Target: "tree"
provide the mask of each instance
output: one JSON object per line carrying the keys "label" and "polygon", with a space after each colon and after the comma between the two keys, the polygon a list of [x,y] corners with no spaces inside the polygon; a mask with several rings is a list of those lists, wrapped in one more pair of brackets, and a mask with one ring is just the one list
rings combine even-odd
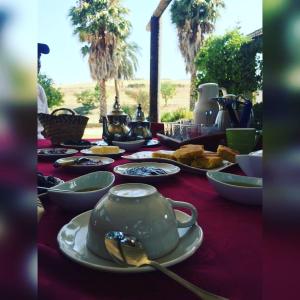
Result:
{"label": "tree", "polygon": [[64,103],[63,96],[64,96],[60,89],[54,87],[54,83],[52,79],[48,77],[44,74],[38,74],[38,82],[44,89],[45,93],[47,97],[48,105],[49,108],[62,105]]}
{"label": "tree", "polygon": [[69,16],[74,27],[74,34],[78,35],[80,41],[85,44],[81,49],[82,54],[90,56],[88,60],[92,78],[98,82],[100,90],[100,117],[107,115],[106,88],[106,82],[108,79],[117,78],[118,67],[117,56],[117,50],[126,39],[130,32],[131,24],[126,18],[128,10],[121,5],[121,0],[83,0],[76,3],[78,4],[70,9]]}
{"label": "tree", "polygon": [[75,96],[77,100],[77,102],[83,105],[84,110],[88,113],[91,109],[95,109],[97,107],[96,105],[99,99],[100,95],[99,96],[100,90],[98,85],[97,83],[94,90],[85,90],[79,93],[76,93]]}
{"label": "tree", "polygon": [[167,103],[169,99],[173,98],[176,92],[176,86],[168,82],[162,82],[160,91],[163,99],[164,99],[165,103],[165,106],[167,106]]}
{"label": "tree", "polygon": [[116,53],[117,59],[117,76],[114,81],[115,81],[115,87],[116,95],[119,99],[119,86],[118,81],[124,79],[122,80],[126,80],[133,79],[135,71],[137,70],[138,64],[138,60],[135,54],[139,51],[139,47],[136,43],[132,42],[127,42],[126,40],[120,44],[118,48]]}
{"label": "tree", "polygon": [[185,61],[187,73],[191,73],[190,103],[190,109],[192,110],[196,99],[195,86],[196,70],[194,61],[204,39],[205,34],[211,33],[213,31],[215,22],[218,16],[218,9],[225,6],[223,0],[174,0],[171,8],[171,15],[172,23],[176,25],[177,29],[180,50]]}
{"label": "tree", "polygon": [[239,29],[235,29],[221,36],[212,36],[205,41],[197,56],[196,61],[198,84],[209,82],[217,82],[220,86],[225,87],[230,94],[243,94],[247,97],[252,98],[252,94],[260,87],[262,78],[261,75],[261,63],[257,58],[257,53],[261,51],[260,45],[255,46],[250,38],[240,33]]}

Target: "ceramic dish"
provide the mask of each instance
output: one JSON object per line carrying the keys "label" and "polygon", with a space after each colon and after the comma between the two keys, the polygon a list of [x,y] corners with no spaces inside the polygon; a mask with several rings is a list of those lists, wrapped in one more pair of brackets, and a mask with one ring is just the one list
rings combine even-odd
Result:
{"label": "ceramic dish", "polygon": [[117,158],[121,156],[125,151],[124,149],[119,149],[119,153],[114,153],[108,154],[110,153],[102,154],[95,154],[89,149],[84,149],[80,151],[83,155],[90,155],[95,156],[93,155],[102,156],[113,158]]}
{"label": "ceramic dish", "polygon": [[159,141],[155,139],[153,139],[146,141],[146,142],[144,146],[145,147],[154,147],[160,145],[160,142]]}
{"label": "ceramic dish", "polygon": [[100,162],[100,164],[98,165],[90,165],[87,163],[85,164],[84,162],[80,164],[73,164],[63,165],[63,163],[71,161],[73,161],[76,159],[80,158],[81,157],[63,158],[59,159],[54,163],[61,164],[62,164],[61,167],[66,169],[77,170],[85,170],[83,171],[90,170],[98,170],[107,166],[108,165],[112,164],[114,161],[112,158],[99,156],[93,155],[95,156],[91,156],[88,158],[96,162]]}
{"label": "ceramic dish", "polygon": [[135,151],[142,147],[145,143],[145,140],[136,140],[134,141],[112,141],[112,145],[119,146],[119,148],[124,149],[127,151]]}
{"label": "ceramic dish", "polygon": [[[91,253],[86,247],[86,239],[91,210],[77,216],[71,220],[68,224],[64,225],[58,234],[57,240],[61,251],[67,256],[74,261],[89,268],[103,271],[121,273],[138,273],[152,271],[155,270],[148,266],[138,268],[136,267],[128,267],[120,265],[112,261],[106,260]],[[202,243],[203,239],[203,233],[201,228],[196,224],[189,228],[179,228],[178,230],[180,238],[179,242],[176,248],[166,256],[157,259],[157,261],[164,266],[167,267],[180,263],[195,253]],[[175,210],[176,218],[183,222],[189,219],[191,217],[182,211]]]}
{"label": "ceramic dish", "polygon": [[[189,166],[174,160],[162,158],[153,158],[152,155],[153,151],[142,151],[130,155],[126,155],[122,156],[124,158],[130,161],[139,162],[162,162],[169,163],[175,165],[179,167],[183,170],[192,173],[203,175],[205,175],[207,171],[210,171],[207,169],[202,169]],[[214,169],[210,169],[210,170],[217,171],[223,170],[235,164],[232,163],[224,160],[222,163],[222,166],[219,167]],[[174,151],[164,150],[164,152],[170,154],[174,153]]]}
{"label": "ceramic dish", "polygon": [[[46,192],[46,189],[47,189],[51,187],[52,188],[53,188],[59,184],[64,183],[65,182],[61,179],[56,177],[51,176],[45,176],[40,173],[42,178],[42,179],[37,178],[37,187],[38,185],[37,191],[38,195],[39,195]],[[50,178],[51,177],[51,182],[48,182],[48,181]],[[41,182],[45,180],[47,182]],[[45,189],[43,187],[47,188]]]}
{"label": "ceramic dish", "polygon": [[254,152],[250,153],[247,155],[236,155],[236,161],[247,176],[258,177],[262,177],[263,169],[263,154],[262,150],[261,150]]}
{"label": "ceramic dish", "polygon": [[[78,150],[73,149],[57,148],[44,148],[40,149],[37,149],[37,155],[39,159],[52,159],[54,160],[60,158],[72,156],[79,152],[78,151]],[[58,153],[61,152],[63,153]]]}
{"label": "ceramic dish", "polygon": [[252,205],[262,205],[263,183],[262,178],[249,177],[245,176],[236,175],[228,173],[220,172],[212,172],[207,172],[207,177],[210,182],[214,188],[220,195],[226,199],[243,204]]}
{"label": "ceramic dish", "polygon": [[96,144],[101,141],[95,141],[91,142],[84,140],[80,141],[85,143],[84,144],[80,144],[68,143],[64,142],[66,143],[61,143],[60,146],[67,148],[71,148],[79,150],[86,149],[99,144]]}
{"label": "ceramic dish", "polygon": [[99,171],[87,174],[61,184],[55,186],[55,190],[48,190],[49,198],[59,206],[66,210],[77,211],[83,211],[92,209],[101,198],[110,188],[113,184],[115,180],[115,177],[113,173],[105,171]]}
{"label": "ceramic dish", "polygon": [[[132,179],[136,179],[140,180],[144,182],[153,182],[173,176],[180,172],[180,168],[177,166],[167,163],[146,162],[142,162],[140,163],[130,163],[117,166],[114,168],[114,172],[126,178]],[[127,174],[128,171],[133,168],[150,168],[157,168],[161,169],[166,172],[166,174],[154,175],[133,175]]]}

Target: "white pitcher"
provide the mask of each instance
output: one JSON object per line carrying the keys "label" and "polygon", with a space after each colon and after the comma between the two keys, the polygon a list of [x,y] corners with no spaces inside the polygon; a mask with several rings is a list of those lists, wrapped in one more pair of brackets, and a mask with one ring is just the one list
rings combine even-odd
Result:
{"label": "white pitcher", "polygon": [[195,104],[194,115],[194,124],[203,124],[209,126],[214,125],[216,117],[218,113],[219,109],[218,105],[216,101],[212,101],[211,98],[215,98],[219,96],[220,89],[222,92],[223,96],[227,94],[226,88],[220,88],[217,83],[205,83],[198,86],[199,95],[198,100]]}

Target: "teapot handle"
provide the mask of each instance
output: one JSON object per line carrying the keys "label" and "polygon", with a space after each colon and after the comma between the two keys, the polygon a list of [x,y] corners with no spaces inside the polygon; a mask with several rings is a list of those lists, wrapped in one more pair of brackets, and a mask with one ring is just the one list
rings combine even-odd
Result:
{"label": "teapot handle", "polygon": [[184,222],[181,222],[177,220],[177,227],[180,228],[184,228],[189,227],[195,224],[197,220],[198,214],[197,210],[192,204],[180,201],[175,201],[171,199],[167,198],[173,208],[177,207],[181,207],[188,208],[191,212],[192,213],[191,217],[188,221]]}

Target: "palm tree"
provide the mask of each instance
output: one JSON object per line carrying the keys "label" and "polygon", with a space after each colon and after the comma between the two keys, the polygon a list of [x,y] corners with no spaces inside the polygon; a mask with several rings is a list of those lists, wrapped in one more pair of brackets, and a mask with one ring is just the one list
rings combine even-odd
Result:
{"label": "palm tree", "polygon": [[134,76],[135,71],[137,70],[138,64],[138,60],[135,54],[139,51],[140,47],[136,44],[137,43],[124,41],[118,46],[116,57],[117,55],[117,75],[115,78],[115,87],[116,95],[119,99],[119,83],[118,85],[119,80],[125,80],[132,79]]}
{"label": "palm tree", "polygon": [[100,90],[100,119],[107,114],[106,89],[106,80],[117,77],[118,69],[117,50],[126,39],[130,33],[131,23],[125,18],[128,14],[128,10],[121,6],[121,0],[79,0],[75,6],[70,9],[69,16],[74,27],[74,34],[78,35],[80,40],[85,45],[80,49],[83,55],[89,55],[88,61],[90,69],[91,77],[98,82]]}
{"label": "palm tree", "polygon": [[184,58],[186,66],[186,72],[191,74],[190,106],[192,110],[195,102],[195,88],[196,74],[195,59],[204,39],[205,34],[211,33],[214,29],[215,22],[218,16],[218,9],[225,6],[223,0],[175,0],[171,7],[171,15],[172,23],[176,25],[177,29],[180,50]]}

